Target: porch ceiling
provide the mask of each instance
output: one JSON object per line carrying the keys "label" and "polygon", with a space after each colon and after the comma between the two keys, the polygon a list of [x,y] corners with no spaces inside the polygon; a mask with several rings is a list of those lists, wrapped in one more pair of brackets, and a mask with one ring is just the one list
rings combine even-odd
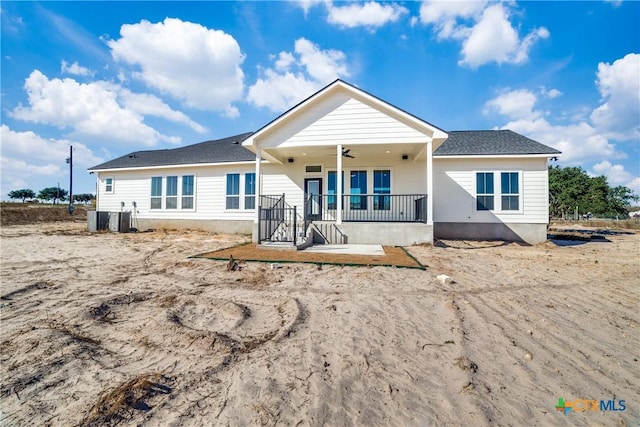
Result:
{"label": "porch ceiling", "polygon": [[[411,144],[406,143],[402,144],[377,144],[355,145],[343,144],[343,150],[350,150],[349,152],[355,159],[375,157],[380,158],[401,159],[403,155],[407,155],[410,160],[418,160],[426,158],[425,153],[425,143],[419,143]],[[309,146],[307,147],[293,147],[264,149],[263,152],[273,157],[282,163],[286,163],[289,158],[300,160],[307,158],[336,158],[336,146]],[[348,158],[343,158],[343,160],[353,160]]]}

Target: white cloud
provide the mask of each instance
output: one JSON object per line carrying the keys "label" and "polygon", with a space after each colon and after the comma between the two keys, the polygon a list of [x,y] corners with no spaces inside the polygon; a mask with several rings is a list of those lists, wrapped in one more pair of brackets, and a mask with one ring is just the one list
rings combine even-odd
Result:
{"label": "white cloud", "polygon": [[[88,139],[118,144],[154,145],[160,141],[179,143],[181,138],[161,134],[143,122],[144,118],[139,112],[144,109],[139,102],[130,101],[135,105],[135,109],[128,109],[119,103],[121,93],[128,94],[118,85],[102,81],[87,83],[79,83],[71,78],[59,79],[49,79],[38,70],[34,70],[26,80],[24,87],[29,99],[29,107],[20,105],[9,114],[17,119],[56,126],[60,129],[69,129],[71,138]],[[146,107],[146,113],[158,108],[160,101],[151,97],[147,97],[152,105]],[[162,112],[154,111],[160,116],[171,119],[170,110],[167,106]],[[175,116],[181,117],[181,113],[173,112]],[[194,123],[188,123],[192,128]]]}
{"label": "white cloud", "polygon": [[596,84],[600,92],[603,103],[592,112],[591,119],[594,124],[606,131],[609,137],[619,140],[640,140],[640,54],[629,54],[611,64],[601,62],[598,67]]}
{"label": "white cloud", "polygon": [[553,88],[549,90],[543,87],[541,90],[542,95],[550,99],[553,99],[562,96],[562,92],[557,89]]}
{"label": "white cloud", "polygon": [[195,131],[199,133],[203,133],[207,131],[205,127],[194,121],[181,111],[174,110],[159,98],[150,94],[139,94],[133,93],[125,89],[119,90],[119,97],[127,109],[135,112],[141,115],[150,115],[163,118],[170,121],[183,124],[188,126]]}
{"label": "white cloud", "polygon": [[561,159],[564,163],[576,165],[586,161],[604,158],[623,158],[627,155],[616,150],[614,145],[595,128],[586,122],[582,122],[566,125],[553,125],[543,118],[538,118],[533,120],[522,119],[509,122],[500,128],[514,130],[515,131],[542,143],[562,151]]}
{"label": "white cloud", "polygon": [[421,6],[420,11],[420,21],[424,24],[430,24],[435,26],[439,39],[458,38],[469,33],[469,29],[458,23],[460,19],[464,20],[472,18],[478,19],[485,8],[487,3],[486,1],[424,1]]}
{"label": "white cloud", "polygon": [[303,9],[305,16],[307,16],[309,10],[313,7],[323,2],[321,1],[323,0],[293,0],[294,4],[298,5],[299,6]]}
{"label": "white cloud", "polygon": [[[52,179],[58,179],[63,176],[68,175],[68,168],[65,161],[69,154],[69,147],[73,146],[74,165],[83,168],[91,167],[104,161],[101,157],[95,155],[87,146],[75,141],[43,138],[31,131],[19,132],[11,130],[8,126],[3,124],[0,128],[0,141],[2,141],[2,157],[1,161],[2,173],[2,197],[12,190],[29,187],[29,182],[40,181],[45,182],[50,181],[52,186],[56,184]],[[32,189],[38,192],[38,187]]]}
{"label": "white cloud", "polygon": [[485,112],[495,111],[502,115],[508,116],[513,119],[533,119],[537,118],[541,115],[540,111],[533,110],[537,100],[536,95],[531,91],[524,89],[519,90],[505,91],[501,93],[495,98],[489,101],[485,105]]}
{"label": "white cloud", "polygon": [[89,167],[105,161],[100,157],[95,155],[87,146],[76,141],[60,139],[45,139],[31,131],[17,132],[10,129],[7,125],[3,124],[0,128],[2,143],[2,154],[11,157],[18,157],[22,159],[27,159],[31,162],[40,165],[54,162],[61,165],[65,165],[65,160],[69,155],[69,147],[73,145],[74,153],[74,165],[85,166]]}
{"label": "white cloud", "polygon": [[327,2],[328,16],[327,21],[332,24],[350,28],[363,26],[373,29],[378,28],[388,23],[395,22],[399,20],[403,15],[409,13],[406,8],[397,4],[389,3],[382,4],[372,1],[365,3],[353,3],[343,6],[336,6],[331,2]]}
{"label": "white cloud", "polygon": [[490,62],[503,63],[522,63],[528,59],[528,52],[533,43],[539,39],[549,37],[549,32],[544,28],[536,29],[520,41],[519,36],[509,20],[508,11],[500,4],[493,4],[484,10],[481,18],[471,30],[468,38],[463,42],[462,57],[459,63],[475,68]]}
{"label": "white cloud", "polygon": [[167,17],[163,22],[153,24],[143,19],[140,23],[121,26],[121,39],[108,41],[114,60],[140,67],[140,71],[133,72],[133,77],[141,80],[147,85],[170,95],[192,108],[226,112],[233,111],[232,103],[241,99],[244,90],[242,64],[244,57],[236,40],[230,35],[222,31],[209,29],[201,25]]}
{"label": "white cloud", "polygon": [[508,4],[498,3],[488,3],[484,1],[457,1],[447,2],[430,0],[422,3],[420,11],[420,21],[424,24],[433,26],[439,39],[452,39],[462,41],[461,59],[458,64],[476,68],[490,62],[519,64],[527,61],[530,49],[538,40],[548,38],[550,33],[545,27],[535,28],[522,39],[510,20],[510,10]]}
{"label": "white cloud", "polygon": [[61,72],[80,76],[93,76],[95,73],[87,68],[79,65],[78,62],[74,62],[74,63],[70,65],[64,60],[61,63]]}
{"label": "white cloud", "polygon": [[594,165],[592,169],[596,175],[603,175],[607,176],[609,184],[614,186],[621,185],[631,188],[636,194],[640,194],[640,177],[636,177],[631,173],[625,170],[624,166],[619,164],[612,164],[606,160],[603,161]]}
{"label": "white cloud", "polygon": [[281,112],[301,101],[327,84],[338,78],[348,76],[349,72],[346,62],[346,57],[343,52],[335,50],[323,50],[317,45],[304,38],[295,41],[294,53],[282,52],[276,56],[275,67],[264,69],[254,85],[249,88],[248,101],[257,107],[266,107],[275,112]]}

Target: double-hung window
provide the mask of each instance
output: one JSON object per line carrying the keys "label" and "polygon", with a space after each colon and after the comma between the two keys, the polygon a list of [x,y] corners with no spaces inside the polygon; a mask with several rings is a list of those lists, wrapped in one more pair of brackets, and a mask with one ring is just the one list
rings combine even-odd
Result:
{"label": "double-hung window", "polygon": [[186,175],[182,177],[181,207],[183,209],[194,209],[194,175]]}
{"label": "double-hung window", "polygon": [[494,172],[477,172],[476,177],[476,207],[478,211],[490,210],[494,210]]}
{"label": "double-hung window", "polygon": [[255,209],[255,197],[256,183],[255,179],[256,177],[255,173],[245,173],[245,184],[244,209]]}
{"label": "double-hung window", "polygon": [[162,209],[162,177],[151,177],[151,194],[150,209]]}
{"label": "double-hung window", "polygon": [[501,172],[501,209],[504,211],[519,211],[519,176],[518,172]]}
{"label": "double-hung window", "polygon": [[374,210],[390,210],[390,196],[379,196],[382,195],[389,195],[391,186],[390,179],[390,170],[373,170],[374,186],[373,190],[374,194]]}
{"label": "double-hung window", "polygon": [[239,209],[240,193],[240,174],[227,174],[226,179],[226,209]]}
{"label": "double-hung window", "polygon": [[105,179],[105,193],[113,193],[114,191],[114,178],[110,177]]}
{"label": "double-hung window", "polygon": [[166,176],[166,190],[165,209],[176,209],[178,208],[177,204],[178,200],[178,176]]}
{"label": "double-hung window", "polygon": [[367,199],[366,195],[367,191],[367,170],[362,170],[360,171],[351,171],[350,180],[350,190],[351,194],[350,201],[350,209],[355,210],[367,210]]}

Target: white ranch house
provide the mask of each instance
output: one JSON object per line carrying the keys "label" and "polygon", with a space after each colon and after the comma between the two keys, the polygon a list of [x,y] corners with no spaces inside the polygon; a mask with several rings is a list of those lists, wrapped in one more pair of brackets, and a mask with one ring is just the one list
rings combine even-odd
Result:
{"label": "white ranch house", "polygon": [[447,132],[338,79],[255,132],[168,150],[138,151],[88,169],[97,175],[97,211],[131,211],[140,228],[194,228],[223,232],[252,233],[255,242],[286,242],[291,245],[307,245],[311,243],[372,243],[390,245],[432,243],[434,238],[499,239],[536,243],[545,241],[548,221],[548,160],[561,152],[508,130]]}

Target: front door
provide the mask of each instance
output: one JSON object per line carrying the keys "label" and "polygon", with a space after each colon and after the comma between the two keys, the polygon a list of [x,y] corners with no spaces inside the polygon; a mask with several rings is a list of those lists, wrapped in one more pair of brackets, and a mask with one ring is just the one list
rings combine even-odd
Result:
{"label": "front door", "polygon": [[322,178],[305,178],[304,183],[305,213],[305,219],[314,220],[320,220],[322,217]]}

